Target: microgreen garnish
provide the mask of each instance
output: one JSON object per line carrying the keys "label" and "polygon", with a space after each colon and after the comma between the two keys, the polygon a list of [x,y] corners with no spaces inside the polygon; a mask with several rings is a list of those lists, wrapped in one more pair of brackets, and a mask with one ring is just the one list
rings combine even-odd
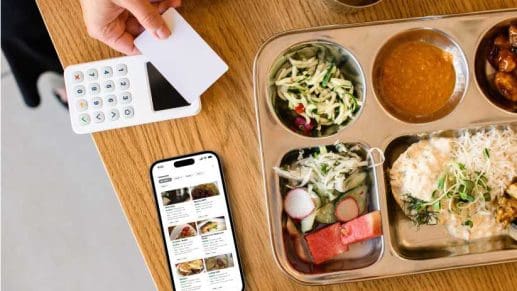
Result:
{"label": "microgreen garnish", "polygon": [[[487,178],[484,173],[467,169],[465,165],[461,163],[450,163],[447,168],[437,181],[437,187],[433,192],[432,197],[432,201],[424,201],[413,197],[409,194],[406,194],[404,199],[406,212],[416,225],[427,224],[436,224],[438,214],[442,209],[442,205],[447,205],[447,211],[458,214],[467,215],[475,214],[476,208],[471,206],[480,201],[487,202],[491,201],[490,188],[487,184]],[[465,225],[472,226],[472,222],[467,220]],[[441,203],[445,198],[448,202]]]}
{"label": "microgreen garnish", "polygon": [[408,215],[417,226],[425,224],[437,224],[437,215],[440,209],[439,202],[437,204],[429,205],[424,201],[420,199],[413,197],[407,193],[403,198],[404,204],[406,211],[409,215]]}
{"label": "microgreen garnish", "polygon": [[490,157],[490,153],[488,148],[484,148],[483,150],[483,154],[488,160]]}

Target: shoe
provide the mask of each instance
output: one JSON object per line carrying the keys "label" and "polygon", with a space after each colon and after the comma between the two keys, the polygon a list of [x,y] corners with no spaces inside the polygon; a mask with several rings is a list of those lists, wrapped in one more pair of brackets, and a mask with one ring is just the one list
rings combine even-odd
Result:
{"label": "shoe", "polygon": [[42,73],[39,77],[37,81],[37,86],[38,92],[42,99],[51,98],[56,98],[60,104],[64,106],[68,111],[68,102],[63,101],[58,94],[58,90],[60,89],[64,90],[65,86],[64,80],[63,76],[55,72],[49,71]]}

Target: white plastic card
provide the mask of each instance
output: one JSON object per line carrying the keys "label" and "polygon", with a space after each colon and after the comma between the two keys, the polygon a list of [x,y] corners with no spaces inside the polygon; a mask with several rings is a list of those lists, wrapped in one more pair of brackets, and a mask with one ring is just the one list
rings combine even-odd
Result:
{"label": "white plastic card", "polygon": [[136,38],[134,44],[140,51],[144,55],[152,62],[160,72],[176,89],[187,101],[192,102],[197,98],[205,91],[220,77],[229,69],[226,64],[185,20],[175,9],[171,8],[161,15],[173,33],[168,39],[162,40],[157,39],[150,33],[146,31]]}

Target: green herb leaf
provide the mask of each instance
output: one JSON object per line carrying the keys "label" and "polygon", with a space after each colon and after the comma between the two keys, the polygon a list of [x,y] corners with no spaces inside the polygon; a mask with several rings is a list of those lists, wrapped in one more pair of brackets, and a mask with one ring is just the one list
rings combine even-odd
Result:
{"label": "green herb leaf", "polygon": [[440,201],[435,202],[432,206],[434,208],[432,209],[436,212],[439,212],[441,208],[441,206]]}
{"label": "green herb leaf", "polygon": [[322,87],[327,87],[328,83],[328,82],[330,79],[332,70],[334,66],[333,63],[327,70],[327,71],[321,83]]}
{"label": "green herb leaf", "polygon": [[488,148],[484,148],[483,151],[484,156],[488,159],[490,158],[490,153]]}
{"label": "green herb leaf", "polygon": [[406,213],[408,213],[408,217],[418,226],[425,224],[433,225],[437,223],[437,217],[438,211],[435,211],[434,207],[439,207],[439,202],[437,202],[438,206],[432,205],[425,205],[426,202],[417,198],[413,197],[409,194],[403,195],[404,207]]}
{"label": "green herb leaf", "polygon": [[448,191],[446,194],[447,198],[452,198],[454,194],[452,191]]}
{"label": "green herb leaf", "polygon": [[473,222],[471,220],[467,220],[463,222],[464,227],[465,226],[469,226],[471,229],[473,226]]}
{"label": "green herb leaf", "polygon": [[329,165],[327,164],[322,164],[321,167],[321,172],[325,175],[328,173],[329,169]]}
{"label": "green herb leaf", "polygon": [[479,175],[477,183],[478,185],[485,188],[488,187],[487,184],[488,180],[484,174],[477,174]]}
{"label": "green herb leaf", "polygon": [[445,181],[445,175],[443,175],[439,178],[438,183],[438,184],[437,188],[441,190],[443,189]]}
{"label": "green herb leaf", "polygon": [[464,180],[465,190],[466,193],[470,195],[472,193],[474,186],[475,186],[473,181],[469,180]]}
{"label": "green herb leaf", "polygon": [[290,89],[289,87],[288,92],[292,93],[297,94],[301,93],[300,89],[295,87],[291,88]]}
{"label": "green herb leaf", "polygon": [[438,190],[434,190],[432,193],[431,197],[434,199],[436,198],[440,195],[440,191]]}

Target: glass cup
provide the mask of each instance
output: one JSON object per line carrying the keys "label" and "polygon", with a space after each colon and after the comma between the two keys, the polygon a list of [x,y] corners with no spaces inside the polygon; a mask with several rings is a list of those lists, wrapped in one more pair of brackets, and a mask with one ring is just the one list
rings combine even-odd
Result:
{"label": "glass cup", "polygon": [[337,8],[344,12],[348,13],[352,12],[356,12],[360,9],[362,9],[368,7],[373,6],[381,2],[383,0],[327,0],[326,2],[332,7]]}

